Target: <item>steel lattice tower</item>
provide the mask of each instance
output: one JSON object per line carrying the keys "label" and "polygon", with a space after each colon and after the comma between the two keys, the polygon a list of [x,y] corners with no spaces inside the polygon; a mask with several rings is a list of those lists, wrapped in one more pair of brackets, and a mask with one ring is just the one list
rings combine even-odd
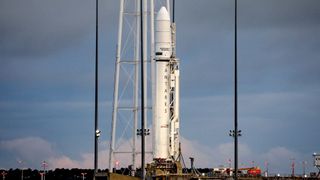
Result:
{"label": "steel lattice tower", "polygon": [[[132,165],[132,169],[135,170],[138,163],[137,157],[140,153],[139,145],[137,134],[139,115],[141,108],[139,102],[140,95],[141,97],[139,76],[142,76],[139,72],[141,59],[139,58],[140,46],[140,23],[139,19],[141,15],[140,8],[140,0],[120,0],[120,2],[118,33],[115,68],[114,81],[114,87],[113,104],[110,142],[109,157],[109,170],[112,171],[112,169],[118,165],[118,161],[120,157],[127,157],[124,159],[131,159],[131,162],[122,163],[121,165],[128,163],[128,165]],[[154,0],[143,0],[144,9],[142,14],[144,20],[143,33],[144,39],[143,50],[145,59],[143,61],[145,72],[143,76],[145,84],[143,88],[145,93],[145,121],[146,127],[152,127],[150,122],[152,118],[151,110],[154,102],[146,99],[154,99],[154,71],[155,65],[153,60],[154,58]],[[160,0],[155,3],[161,5],[166,4],[169,8],[169,0]],[[147,149],[147,153],[152,153],[150,149]],[[150,70],[147,74],[148,66]]]}

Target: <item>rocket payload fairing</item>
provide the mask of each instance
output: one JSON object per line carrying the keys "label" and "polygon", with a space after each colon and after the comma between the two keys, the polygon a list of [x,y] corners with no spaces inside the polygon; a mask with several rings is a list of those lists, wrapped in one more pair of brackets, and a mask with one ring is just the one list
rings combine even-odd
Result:
{"label": "rocket payload fairing", "polygon": [[156,70],[155,74],[156,80],[154,115],[154,133],[153,156],[154,159],[176,160],[179,155],[179,148],[180,144],[179,139],[179,61],[175,57],[175,53],[172,52],[175,48],[175,26],[170,21],[170,16],[165,7],[162,7],[158,13],[156,18],[155,45],[155,52]]}

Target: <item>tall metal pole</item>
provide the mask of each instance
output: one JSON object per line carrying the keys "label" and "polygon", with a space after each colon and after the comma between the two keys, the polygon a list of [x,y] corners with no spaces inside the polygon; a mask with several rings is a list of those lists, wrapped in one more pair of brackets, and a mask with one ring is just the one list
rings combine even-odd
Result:
{"label": "tall metal pole", "polygon": [[306,173],[306,165],[307,161],[302,161],[303,171],[303,177],[305,177]]}
{"label": "tall metal pole", "polygon": [[234,54],[235,58],[234,56],[234,165],[235,169],[234,178],[236,180],[238,179],[238,106],[237,108],[238,103],[238,99],[237,94],[238,94],[237,79],[237,0],[235,0],[235,33]]}
{"label": "tall metal pole", "polygon": [[139,48],[140,38],[139,33],[140,29],[139,24],[140,24],[140,20],[138,17],[142,14],[138,11],[140,11],[140,0],[136,0],[136,11],[137,15],[135,19],[136,27],[135,39],[134,56],[134,103],[134,115],[133,134],[133,138],[132,145],[133,143],[132,154],[132,176],[134,176],[134,172],[136,169],[136,153],[137,155],[136,148],[136,141],[137,135],[136,137],[136,132],[138,125],[138,120],[139,98],[139,71]]}
{"label": "tall metal pole", "polygon": [[44,161],[42,162],[43,170],[43,174],[42,179],[45,180],[46,171],[46,167],[47,165],[46,161]]}
{"label": "tall metal pole", "polygon": [[292,165],[291,163],[292,170],[292,174],[291,174],[293,178],[295,175],[295,159],[294,158],[290,159],[292,160]]}
{"label": "tall metal pole", "polygon": [[124,0],[120,0],[119,23],[118,26],[117,51],[116,49],[116,61],[115,66],[116,68],[114,78],[114,85],[113,102],[112,123],[112,127],[110,144],[109,161],[109,171],[113,171],[113,165],[115,149],[116,131],[115,132],[117,121],[118,101],[119,93],[119,89],[120,69],[120,59],[121,55],[122,39],[123,16],[124,12]]}
{"label": "tall metal pole", "polygon": [[153,116],[152,121],[153,126],[152,127],[153,132],[152,133],[152,143],[153,141],[152,147],[153,145],[152,149],[153,149],[155,142],[155,137],[154,132],[155,128],[156,106],[156,97],[155,95],[156,87],[155,66],[155,52],[154,47],[155,43],[154,34],[154,0],[150,0],[150,47],[150,52],[151,70],[151,86],[152,104],[152,112]]}
{"label": "tall metal pole", "polygon": [[145,178],[145,110],[144,106],[145,108],[144,102],[145,104],[144,97],[144,93],[145,95],[144,88],[144,50],[143,46],[144,38],[144,30],[143,14],[141,13],[144,13],[143,8],[143,0],[141,0],[140,3],[140,10],[141,14],[140,19],[140,41],[141,41],[140,45],[141,67],[141,171],[142,175],[141,176],[142,180],[146,179]]}
{"label": "tall metal pole", "polygon": [[171,16],[170,5],[170,0],[166,0],[166,6],[167,10]]}
{"label": "tall metal pole", "polygon": [[95,176],[98,171],[98,140],[100,132],[99,133],[98,126],[98,0],[96,0],[96,26],[95,33],[96,37],[95,38],[95,116],[95,128],[94,135],[95,139],[94,146],[94,178],[95,180]]}
{"label": "tall metal pole", "polygon": [[172,0],[172,22],[175,23],[175,0]]}
{"label": "tall metal pole", "polygon": [[144,79],[144,83],[142,88],[144,89],[144,94],[141,95],[144,95],[144,107],[143,105],[144,111],[144,123],[146,128],[147,126],[147,110],[148,112],[147,104],[148,106],[147,99],[148,101],[147,96],[147,75],[147,51],[148,53],[147,44],[147,30],[148,32],[147,23],[147,14],[148,16],[147,7],[147,0],[143,0],[143,12],[141,12],[141,14],[143,17],[143,29],[142,34],[143,32],[143,40],[142,44],[143,50],[144,55],[143,56],[144,59],[142,59],[144,68],[143,75],[142,75]]}
{"label": "tall metal pole", "polygon": [[21,167],[21,180],[25,179],[24,178],[23,173],[23,161],[21,160],[16,161],[18,162],[20,167]]}

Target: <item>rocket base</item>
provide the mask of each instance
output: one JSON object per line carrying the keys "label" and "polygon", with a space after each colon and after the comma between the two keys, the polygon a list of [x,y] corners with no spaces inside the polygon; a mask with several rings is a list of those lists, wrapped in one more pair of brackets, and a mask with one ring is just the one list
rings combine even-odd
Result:
{"label": "rocket base", "polygon": [[191,174],[186,174],[182,172],[182,166],[180,162],[181,161],[175,161],[163,159],[154,159],[152,163],[148,164],[147,163],[146,172],[146,177],[147,179],[160,180],[170,179],[175,180],[182,180],[189,179],[191,178]]}

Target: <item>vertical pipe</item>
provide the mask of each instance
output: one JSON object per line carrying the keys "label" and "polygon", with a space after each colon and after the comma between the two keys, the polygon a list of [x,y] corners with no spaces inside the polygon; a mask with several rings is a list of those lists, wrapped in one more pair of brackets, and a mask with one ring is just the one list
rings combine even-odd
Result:
{"label": "vertical pipe", "polygon": [[177,62],[176,67],[177,69],[173,70],[175,71],[175,102],[174,109],[175,113],[174,128],[175,128],[174,133],[175,138],[174,139],[174,143],[175,149],[174,147],[175,153],[175,158],[176,160],[179,156],[180,152],[179,153],[180,143],[180,72],[179,67],[180,69],[180,64],[181,63]]}
{"label": "vertical pipe", "polygon": [[141,176],[142,180],[145,180],[145,138],[145,124],[144,120],[145,120],[144,97],[144,76],[143,78],[144,72],[144,49],[143,45],[144,43],[144,30],[143,25],[144,25],[142,12],[143,13],[144,12],[143,9],[143,0],[141,0],[140,3],[140,10],[141,14],[140,19],[140,42],[141,42],[140,46],[141,66],[141,170],[142,172]]}
{"label": "vertical pipe", "polygon": [[147,0],[143,0],[143,20],[143,41],[142,43],[144,56],[143,54],[143,62],[144,69],[143,73],[145,73],[142,75],[144,79],[144,83],[142,87],[144,90],[144,94],[142,94],[144,97],[144,107],[143,105],[144,111],[144,123],[146,128],[147,126],[147,110],[148,112],[147,105],[148,107],[147,98],[147,63],[147,50],[148,52],[147,45],[147,9]]}
{"label": "vertical pipe", "polygon": [[172,22],[175,23],[175,0],[172,0]]}
{"label": "vertical pipe", "polygon": [[132,156],[133,160],[132,163],[133,167],[132,168],[134,172],[136,169],[135,160],[136,162],[136,139],[137,135],[136,134],[138,118],[138,106],[139,86],[139,43],[140,39],[139,32],[140,30],[139,25],[140,21],[139,20],[139,16],[141,15],[140,10],[140,3],[139,5],[140,0],[136,0],[136,15],[137,13],[136,20],[136,24],[135,43],[135,48],[134,56],[135,65],[134,63],[135,70],[134,68],[135,73],[134,80],[134,117],[133,136],[133,149]]}
{"label": "vertical pipe", "polygon": [[96,174],[98,170],[98,138],[97,134],[98,128],[98,14],[99,16],[98,9],[98,1],[100,0],[96,0],[96,18],[95,41],[95,128],[94,135],[95,139],[94,148],[94,179],[96,175]]}
{"label": "vertical pipe", "polygon": [[150,52],[151,70],[151,87],[152,105],[152,109],[153,121],[152,119],[153,128],[151,132],[152,136],[152,149],[154,149],[155,135],[154,137],[155,123],[156,113],[155,108],[156,110],[155,95],[155,88],[156,90],[155,83],[155,63],[154,54],[155,56],[154,47],[154,0],[150,0],[150,47]]}
{"label": "vertical pipe", "polygon": [[238,178],[238,99],[237,95],[238,97],[237,76],[237,0],[235,0],[235,32],[234,55],[234,95],[234,149],[234,162],[235,170],[234,179],[237,180]]}
{"label": "vertical pipe", "polygon": [[305,172],[306,166],[306,161],[304,161],[302,162],[303,168],[303,177],[305,177],[306,173],[305,174],[306,170]]}
{"label": "vertical pipe", "polygon": [[171,16],[170,7],[170,0],[166,0],[166,8],[169,13],[170,17]]}
{"label": "vertical pipe", "polygon": [[120,63],[121,50],[122,32],[123,18],[124,0],[120,0],[119,22],[118,27],[118,37],[117,44],[116,61],[116,65],[114,85],[113,105],[112,124],[111,138],[109,156],[109,171],[112,171],[113,167],[113,159],[115,146],[116,124],[117,115],[118,107],[118,93],[119,83]]}
{"label": "vertical pipe", "polygon": [[172,37],[172,57],[174,57],[175,59],[176,55],[176,32],[175,17],[175,0],[173,0],[172,3],[172,21],[171,25]]}

